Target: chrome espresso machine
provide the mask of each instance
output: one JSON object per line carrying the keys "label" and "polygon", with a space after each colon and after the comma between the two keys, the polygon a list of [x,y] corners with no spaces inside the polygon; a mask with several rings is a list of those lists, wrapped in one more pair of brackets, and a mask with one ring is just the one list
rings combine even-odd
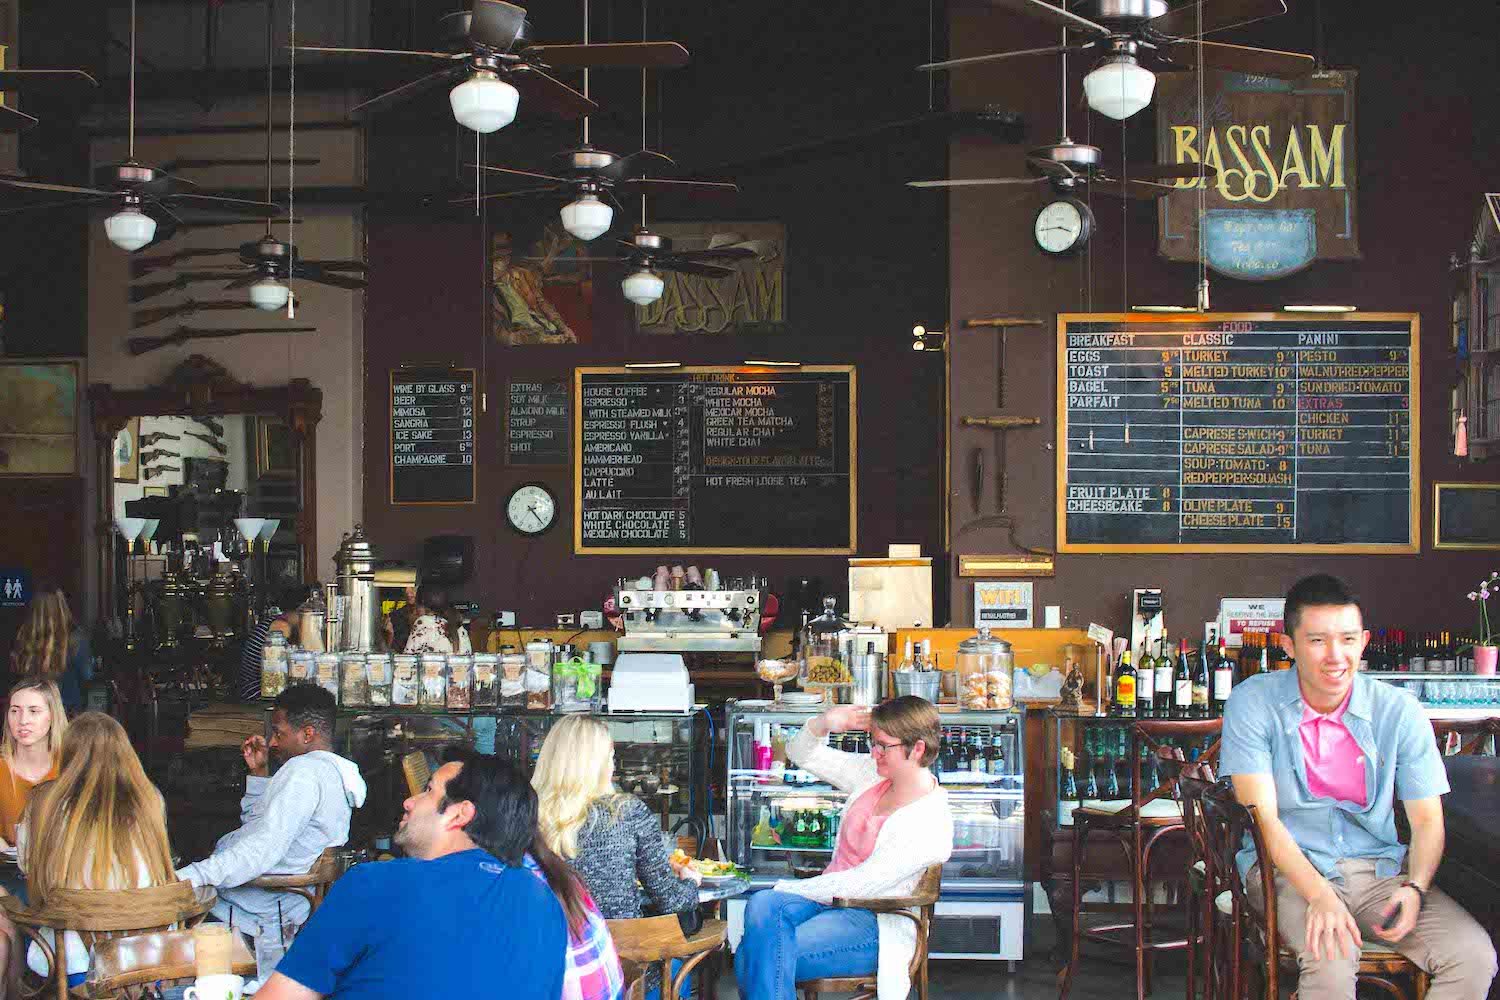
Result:
{"label": "chrome espresso machine", "polygon": [[684,590],[641,589],[623,585],[615,589],[615,608],[623,618],[624,634],[617,642],[618,655],[614,665],[609,694],[609,711],[691,711],[695,694],[682,653],[745,654],[751,666],[762,647],[759,629],[763,599],[760,589]]}

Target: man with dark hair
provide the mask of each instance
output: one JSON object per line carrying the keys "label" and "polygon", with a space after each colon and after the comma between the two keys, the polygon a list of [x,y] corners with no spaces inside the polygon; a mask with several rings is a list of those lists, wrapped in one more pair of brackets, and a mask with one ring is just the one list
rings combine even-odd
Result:
{"label": "man with dark hair", "polygon": [[[356,764],[331,751],[336,715],[335,698],[327,691],[314,685],[294,685],[277,697],[271,719],[271,741],[255,735],[245,740],[241,750],[249,771],[241,807],[242,826],[221,838],[210,857],[179,869],[177,875],[197,885],[209,885],[219,890],[214,915],[255,938],[259,982],[270,975],[297,926],[307,918],[309,904],[299,895],[245,885],[266,873],[299,874],[307,872],[325,849],[346,844],[352,811],[363,803],[367,789]],[[282,762],[274,778],[268,775],[268,756],[273,754]]]}
{"label": "man with dark hair", "polygon": [[[1224,716],[1221,771],[1232,777],[1236,798],[1255,809],[1275,875],[1277,918],[1284,943],[1297,954],[1300,968],[1298,994],[1308,1000],[1354,1000],[1358,954],[1364,935],[1375,935],[1431,974],[1430,1000],[1481,1000],[1496,973],[1496,954],[1488,935],[1470,915],[1432,884],[1445,845],[1441,796],[1450,789],[1430,724],[1412,694],[1358,673],[1368,636],[1357,600],[1343,581],[1321,574],[1299,580],[1286,595],[1282,644],[1295,659],[1295,669],[1253,676],[1232,691]],[[1411,828],[1409,849],[1397,839],[1393,806],[1401,800]],[[1244,876],[1256,860],[1248,845],[1237,858]]]}
{"label": "man with dark hair", "polygon": [[536,797],[520,770],[492,759],[473,758],[440,766],[424,791],[406,800],[396,840],[409,855],[406,859],[356,866],[338,881],[258,996],[266,1000],[316,1000],[327,995],[347,1000],[371,998],[497,996],[550,999],[565,996],[565,957],[569,935],[565,909],[545,879],[537,877],[525,864],[536,830]]}

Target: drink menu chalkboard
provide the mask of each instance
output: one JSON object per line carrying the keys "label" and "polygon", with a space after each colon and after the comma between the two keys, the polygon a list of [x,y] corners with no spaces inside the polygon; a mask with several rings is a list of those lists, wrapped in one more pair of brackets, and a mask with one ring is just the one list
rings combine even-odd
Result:
{"label": "drink menu chalkboard", "polygon": [[391,372],[390,382],[391,446],[391,502],[395,504],[459,504],[475,502],[475,369],[405,367]]}
{"label": "drink menu chalkboard", "polygon": [[1058,547],[1065,552],[1259,551],[1409,552],[1418,550],[1418,318],[1411,314],[1281,314],[1060,315],[1058,319]]}
{"label": "drink menu chalkboard", "polygon": [[529,381],[512,381],[508,383],[505,435],[507,463],[512,466],[565,465],[569,459],[570,440],[568,435],[570,392],[565,380],[543,382]]}
{"label": "drink menu chalkboard", "polygon": [[793,369],[683,367],[671,369],[583,368],[575,369],[575,551],[581,553],[680,552],[848,554],[854,551],[856,534],[855,372],[852,366],[803,366]]}

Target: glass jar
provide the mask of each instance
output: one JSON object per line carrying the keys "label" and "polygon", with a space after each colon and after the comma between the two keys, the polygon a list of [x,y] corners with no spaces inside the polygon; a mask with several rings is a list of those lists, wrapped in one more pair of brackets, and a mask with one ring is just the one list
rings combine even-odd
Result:
{"label": "glass jar", "polygon": [[525,691],[525,707],[529,710],[548,710],[552,703],[551,695],[552,669],[554,646],[549,640],[532,641],[526,644],[524,685]]}
{"label": "glass jar", "polygon": [[992,637],[989,628],[981,628],[978,634],[959,643],[955,661],[959,707],[972,710],[1010,710],[1012,706],[1013,654],[1011,644],[1002,639]]}
{"label": "glass jar", "polygon": [[490,653],[473,655],[473,689],[471,703],[474,709],[498,707],[498,655]]}
{"label": "glass jar", "polygon": [[448,682],[447,689],[446,706],[449,711],[467,712],[471,708],[473,657],[467,654],[452,654],[447,657]]}
{"label": "glass jar", "polygon": [[823,600],[824,612],[806,623],[801,634],[800,683],[804,687],[849,686],[852,682],[852,675],[844,657],[842,635],[850,625],[836,613],[836,597],[828,596]]}
{"label": "glass jar", "polygon": [[580,656],[576,652],[571,657],[560,659],[554,663],[552,670],[552,702],[554,710],[562,712],[598,712],[601,702],[600,665],[592,662],[587,656]]}
{"label": "glass jar", "polygon": [[419,667],[421,681],[419,703],[422,708],[444,710],[447,704],[447,670],[446,655],[439,653],[425,653],[420,656]]}
{"label": "glass jar", "polygon": [[407,707],[418,706],[420,699],[420,669],[418,656],[414,654],[395,654],[392,658],[392,677],[391,702],[393,706]]}
{"label": "glass jar", "polygon": [[315,655],[315,674],[314,683],[328,691],[332,694],[337,705],[340,692],[339,675],[340,659],[339,654],[324,652]]}
{"label": "glass jar", "polygon": [[499,656],[498,671],[499,702],[502,707],[515,708],[524,708],[526,704],[525,677],[527,662],[527,656],[511,646],[503,646]]}
{"label": "glass jar", "polygon": [[287,682],[288,686],[298,684],[306,684],[313,683],[316,677],[315,666],[315,652],[303,649],[294,649],[289,652]]}
{"label": "glass jar", "polygon": [[348,652],[341,655],[339,660],[340,678],[340,703],[346,707],[355,708],[369,707],[370,702],[366,654],[359,652]]}
{"label": "glass jar", "polygon": [[261,651],[261,697],[269,699],[278,696],[287,686],[289,666],[289,650],[284,637],[273,629],[267,637]]}
{"label": "glass jar", "polygon": [[366,667],[369,692],[369,702],[372,707],[389,707],[392,702],[392,675],[391,656],[386,653],[371,653],[366,656]]}

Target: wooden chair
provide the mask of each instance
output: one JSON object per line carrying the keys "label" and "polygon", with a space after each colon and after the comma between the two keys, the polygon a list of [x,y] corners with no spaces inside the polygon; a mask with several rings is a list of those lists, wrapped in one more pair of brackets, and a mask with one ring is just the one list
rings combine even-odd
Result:
{"label": "wooden chair", "polygon": [[410,796],[419,795],[427,786],[431,778],[431,768],[425,752],[418,750],[404,755],[402,759],[402,766]]}
{"label": "wooden chair", "polygon": [[[909,966],[909,976],[917,992],[918,1000],[928,1000],[928,950],[930,930],[936,903],[940,893],[942,865],[932,865],[925,871],[910,896],[866,899],[845,899],[836,897],[831,904],[837,908],[858,908],[881,914],[896,914],[914,922],[917,934],[917,947]],[[831,977],[800,982],[795,985],[805,1000],[815,1000],[820,993],[853,993],[851,1000],[875,1000],[877,993],[875,974],[852,977]]]}
{"label": "wooden chair", "polygon": [[1164,780],[1175,782],[1178,799],[1182,806],[1184,825],[1190,848],[1190,862],[1187,872],[1188,893],[1184,901],[1187,945],[1186,995],[1189,1000],[1196,1000],[1200,979],[1205,1000],[1212,1000],[1216,995],[1212,958],[1214,951],[1214,934],[1213,903],[1220,889],[1220,879],[1214,866],[1201,802],[1203,793],[1214,784],[1212,769],[1199,763],[1186,763],[1177,748],[1164,748],[1158,751],[1158,770]]}
{"label": "wooden chair", "polygon": [[344,873],[344,867],[337,848],[330,848],[321,853],[308,872],[300,874],[286,874],[268,873],[251,881],[247,885],[268,890],[290,892],[307,900],[309,904],[309,917],[316,911],[333,883]]}
{"label": "wooden chair", "polygon": [[[1151,864],[1154,854],[1168,834],[1183,834],[1186,829],[1181,805],[1176,799],[1176,781],[1170,778],[1153,789],[1143,788],[1140,762],[1143,749],[1163,761],[1172,750],[1165,741],[1179,738],[1198,742],[1211,737],[1213,741],[1197,763],[1208,769],[1218,760],[1220,719],[1205,720],[1141,720],[1132,725],[1130,738],[1131,802],[1116,810],[1085,806],[1073,810],[1071,933],[1069,959],[1060,975],[1060,1000],[1067,999],[1084,940],[1134,948],[1137,1000],[1143,1000],[1149,990],[1150,957],[1155,951],[1186,949],[1190,943],[1186,937],[1155,941],[1151,936],[1152,908],[1148,893],[1153,883]],[[1124,854],[1132,884],[1132,921],[1085,926],[1085,917],[1089,910],[1083,901],[1083,882],[1090,877],[1085,857],[1091,831],[1104,833]]]}
{"label": "wooden chair", "polygon": [[[29,995],[38,997],[51,993],[59,1000],[75,997],[108,998],[129,987],[159,981],[194,977],[194,946],[190,928],[201,921],[218,898],[212,888],[195,889],[186,881],[148,888],[121,890],[53,890],[45,908],[31,909],[14,897],[0,894],[0,903],[20,932],[17,947],[25,947],[25,939],[36,942],[48,964],[50,973],[41,988]],[[76,931],[95,959],[88,981],[70,994],[65,961],[58,961],[63,931]],[[252,977],[256,970],[255,958],[235,934],[231,963],[233,973]],[[54,931],[52,942],[41,932],[44,927]]]}
{"label": "wooden chair", "polygon": [[[662,1000],[671,1000],[679,995],[683,984],[694,969],[710,955],[724,946],[728,926],[723,920],[706,920],[699,932],[689,937],[685,936],[675,913],[660,916],[606,921],[625,972],[631,1000],[644,1000],[646,988],[646,970],[653,965],[660,964]],[[682,961],[676,979],[671,974],[673,960]]]}
{"label": "wooden chair", "polygon": [[1432,719],[1431,723],[1440,753],[1449,753],[1449,743],[1456,743],[1457,748],[1451,752],[1460,755],[1486,755],[1490,737],[1500,732],[1500,716],[1477,719]]}
{"label": "wooden chair", "polygon": [[[1229,887],[1215,898],[1215,915],[1223,930],[1216,968],[1227,990],[1216,995],[1235,1000],[1245,997],[1277,1000],[1283,975],[1297,976],[1298,964],[1294,953],[1282,945],[1278,931],[1274,874],[1253,807],[1243,806],[1222,786],[1212,786],[1200,798],[1212,856],[1211,866]],[[1379,940],[1366,939],[1361,950],[1356,973],[1358,984],[1379,989],[1392,1000],[1424,1000],[1430,977],[1407,958]],[[1241,877],[1235,858],[1248,836],[1257,858],[1248,881]],[[1243,960],[1250,957],[1249,970],[1257,980],[1255,993],[1244,992],[1248,977]],[[1409,978],[1414,984],[1410,996],[1392,977]],[[1250,893],[1252,887],[1257,890],[1265,905],[1257,906]]]}

